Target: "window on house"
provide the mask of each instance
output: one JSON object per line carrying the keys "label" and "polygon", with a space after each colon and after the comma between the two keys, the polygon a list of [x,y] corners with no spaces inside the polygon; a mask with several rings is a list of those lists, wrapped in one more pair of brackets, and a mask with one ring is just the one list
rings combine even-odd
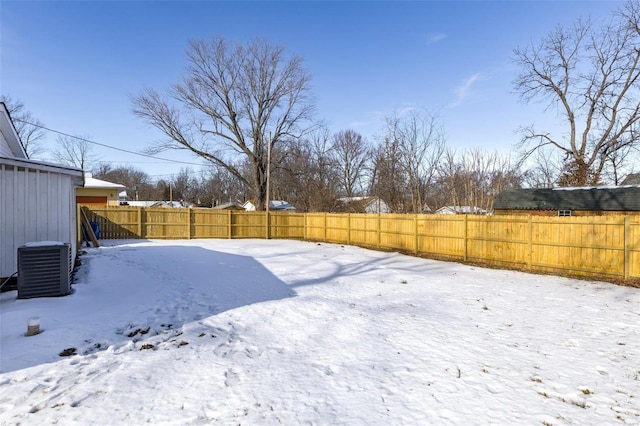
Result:
{"label": "window on house", "polygon": [[572,210],[558,210],[558,216],[561,217],[565,217],[572,216],[571,211]]}

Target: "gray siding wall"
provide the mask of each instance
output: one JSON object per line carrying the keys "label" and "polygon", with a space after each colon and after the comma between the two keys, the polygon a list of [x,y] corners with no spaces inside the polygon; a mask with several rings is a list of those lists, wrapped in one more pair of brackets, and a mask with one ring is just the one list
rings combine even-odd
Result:
{"label": "gray siding wall", "polygon": [[6,139],[4,134],[0,128],[0,156],[9,157],[13,157],[14,155],[11,150]]}
{"label": "gray siding wall", "polygon": [[57,241],[71,244],[74,261],[76,253],[76,218],[75,189],[72,176],[67,174],[41,170],[25,166],[5,164],[0,160],[0,277],[7,277],[17,271],[17,248],[28,242],[47,241]]}

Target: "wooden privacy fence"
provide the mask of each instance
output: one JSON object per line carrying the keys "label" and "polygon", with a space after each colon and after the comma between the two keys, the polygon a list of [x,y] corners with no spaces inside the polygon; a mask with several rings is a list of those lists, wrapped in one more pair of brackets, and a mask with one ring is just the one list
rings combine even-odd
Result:
{"label": "wooden privacy fence", "polygon": [[101,239],[139,239],[246,238],[301,239],[363,246],[388,250],[398,250],[426,256],[482,263],[526,270],[585,276],[630,279],[640,279],[640,216],[597,216],[565,217],[524,216],[428,215],[390,214],[344,214],[224,211],[205,209],[180,209],[131,207],[85,208],[89,221],[99,222]]}

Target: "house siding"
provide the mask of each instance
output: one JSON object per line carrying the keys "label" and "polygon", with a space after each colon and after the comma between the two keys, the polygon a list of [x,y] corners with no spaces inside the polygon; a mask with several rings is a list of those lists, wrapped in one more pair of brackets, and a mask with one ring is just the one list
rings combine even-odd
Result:
{"label": "house siding", "polygon": [[94,206],[102,206],[106,207],[108,201],[106,196],[88,196],[84,195],[82,196],[76,195],[76,201],[79,205]]}
{"label": "house siding", "polygon": [[0,156],[7,157],[13,157],[13,154],[6,140],[7,139],[1,129],[0,130]]}
{"label": "house siding", "polygon": [[[117,206],[119,205],[118,194],[118,189],[110,188],[76,188],[76,196],[79,204],[85,204],[86,201],[80,201],[88,199],[86,197],[96,198],[96,197],[100,198],[104,201],[101,205]],[[94,204],[96,203],[90,202]]]}
{"label": "house siding", "polygon": [[355,213],[391,213],[391,210],[385,201],[375,196],[369,196],[367,197],[343,197],[338,199],[338,204],[335,209],[336,212]]}
{"label": "house siding", "polygon": [[0,277],[8,277],[17,271],[17,248],[28,242],[39,241],[57,241],[70,243],[75,262],[76,249],[76,228],[75,185],[81,177],[67,173],[48,170],[41,170],[36,166],[14,164],[10,161],[0,161]]}

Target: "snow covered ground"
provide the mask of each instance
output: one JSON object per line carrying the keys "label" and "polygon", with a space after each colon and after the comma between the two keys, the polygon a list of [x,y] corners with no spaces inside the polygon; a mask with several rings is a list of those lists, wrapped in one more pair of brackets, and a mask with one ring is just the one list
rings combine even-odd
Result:
{"label": "snow covered ground", "polygon": [[[17,300],[15,291],[1,294],[0,424],[211,424],[338,424],[342,425],[495,424],[640,424],[640,289],[427,260],[345,246],[281,240],[195,240],[189,241],[101,241],[105,246],[86,250],[72,296]],[[26,338],[28,318],[39,316],[42,333]]]}

